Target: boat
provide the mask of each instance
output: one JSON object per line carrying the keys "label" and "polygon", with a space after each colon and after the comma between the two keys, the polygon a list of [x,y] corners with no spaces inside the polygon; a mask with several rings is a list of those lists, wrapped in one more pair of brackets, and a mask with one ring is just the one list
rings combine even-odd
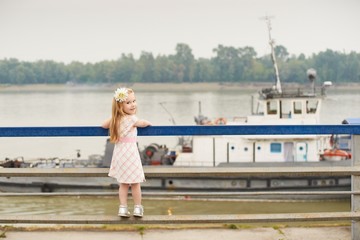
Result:
{"label": "boat", "polygon": [[[222,167],[309,167],[350,166],[351,160],[350,148],[346,151],[342,149],[334,149],[333,137],[328,135],[317,135],[273,135],[215,136],[193,136],[190,141],[184,142],[173,166]],[[261,89],[251,100],[251,115],[227,117],[222,116],[212,119],[201,114],[201,102],[199,102],[199,112],[195,119],[196,125],[308,125],[320,124],[320,114],[323,100],[326,96],[326,90],[333,84],[328,80],[317,86],[316,79],[316,70],[311,68],[307,70],[308,81],[305,87],[299,86],[292,86],[294,84],[282,85],[276,61],[274,41],[271,37],[271,26],[270,19],[266,17],[269,34],[269,43],[271,47],[271,54],[275,75],[275,82],[273,86]],[[223,189],[236,189],[244,191],[262,190],[266,191],[290,189],[297,190],[350,190],[350,177],[342,177],[338,178],[330,176],[329,177],[277,178],[259,178],[231,179],[227,182],[222,178],[217,184],[223,183]],[[194,179],[186,183],[181,179],[174,180],[170,183],[174,189],[184,188],[191,186],[201,188],[201,186],[214,187],[218,190],[222,188],[211,183]],[[345,137],[343,142],[350,146],[350,137]]]}
{"label": "boat", "polygon": [[[225,163],[290,162],[318,162],[323,156],[324,150],[330,148],[330,136],[318,135],[251,135],[247,136],[223,136],[215,137],[209,136],[194,136],[192,139],[192,153],[180,153],[174,165],[198,164],[200,166],[216,166],[221,163]],[[320,114],[322,105],[322,101],[326,96],[326,89],[333,84],[329,81],[325,81],[320,88],[316,86],[316,70],[311,68],[307,70],[308,82],[305,87],[299,86],[282,86],[279,75],[275,54],[274,42],[270,35],[271,29],[270,19],[266,18],[268,24],[269,38],[269,43],[271,47],[271,54],[275,75],[275,82],[273,86],[269,88],[264,88],[259,91],[256,96],[252,96],[251,103],[251,115],[247,116],[234,116],[230,118],[219,117],[212,120],[201,114],[201,103],[199,103],[199,114],[195,118],[196,125],[295,125],[320,124]],[[210,146],[206,148],[202,148],[203,145]]]}

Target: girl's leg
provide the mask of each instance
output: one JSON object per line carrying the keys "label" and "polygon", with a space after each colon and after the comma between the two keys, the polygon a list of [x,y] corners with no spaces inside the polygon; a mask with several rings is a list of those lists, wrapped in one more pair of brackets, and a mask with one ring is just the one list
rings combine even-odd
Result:
{"label": "girl's leg", "polygon": [[118,216],[122,217],[126,217],[126,218],[130,217],[130,213],[128,210],[127,204],[128,190],[130,185],[128,184],[126,184],[120,183],[119,190],[119,198],[120,204],[119,209]]}
{"label": "girl's leg", "polygon": [[120,183],[119,190],[119,197],[120,205],[125,206],[127,206],[127,202],[129,186],[131,185],[128,184]]}
{"label": "girl's leg", "polygon": [[134,205],[141,205],[142,197],[141,191],[141,187],[140,183],[135,183],[137,184],[132,184],[131,186],[133,201],[134,201]]}
{"label": "girl's leg", "polygon": [[143,217],[144,211],[143,207],[141,204],[142,196],[141,192],[141,188],[140,183],[135,183],[137,184],[132,184],[131,189],[132,187],[132,195],[134,203],[134,210],[133,215],[136,217]]}

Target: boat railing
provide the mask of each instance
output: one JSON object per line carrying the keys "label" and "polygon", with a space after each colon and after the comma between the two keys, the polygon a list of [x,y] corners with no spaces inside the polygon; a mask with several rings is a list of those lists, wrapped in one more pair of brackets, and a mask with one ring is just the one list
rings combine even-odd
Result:
{"label": "boat railing", "polygon": [[[341,125],[260,125],[246,126],[242,125],[200,126],[154,126],[139,129],[138,133],[139,137],[148,136],[182,136],[205,135],[280,135],[349,134],[352,139],[352,166],[312,167],[248,167],[240,168],[218,167],[154,167],[144,168],[146,177],[150,178],[163,177],[177,177],[181,178],[196,177],[265,177],[328,176],[351,176],[351,191],[337,192],[322,192],[322,194],[338,194],[351,196],[351,211],[339,212],[317,212],[278,214],[244,214],[218,215],[199,215],[145,216],[141,219],[133,219],[121,220],[116,216],[73,216],[37,215],[33,216],[25,215],[18,216],[8,215],[0,215],[0,224],[175,224],[232,223],[277,222],[331,221],[351,221],[352,239],[358,239],[360,235],[360,125],[345,124]],[[108,131],[99,127],[0,127],[0,137],[10,138],[17,137],[108,137]],[[48,169],[28,168],[0,168],[0,177],[106,177],[108,170],[103,168],[52,168]],[[240,195],[249,194],[261,195],[272,194],[297,194],[293,192],[255,192],[247,193],[239,191],[231,193]],[[218,196],[226,196],[225,192],[214,193]],[[314,194],[314,192],[302,192],[299,194]],[[0,193],[0,196],[9,196],[9,193]],[[49,192],[47,196],[53,196]],[[206,192],[202,194],[212,194]]]}
{"label": "boat railing", "polygon": [[176,161],[175,160],[174,166],[192,167],[205,167],[209,166],[209,165],[208,161],[196,161],[196,163],[192,162],[194,161],[189,161],[183,160],[178,162]]}
{"label": "boat railing", "polygon": [[232,118],[232,122],[237,122],[246,123],[247,121],[247,117],[243,116],[236,116]]}
{"label": "boat railing", "polygon": [[262,99],[283,98],[298,98],[305,97],[309,98],[324,97],[326,94],[326,89],[323,87],[317,87],[313,89],[309,90],[309,88],[301,87],[284,87],[286,88],[282,88],[282,93],[276,91],[278,90],[271,88],[265,88],[261,90],[260,95],[264,98]]}

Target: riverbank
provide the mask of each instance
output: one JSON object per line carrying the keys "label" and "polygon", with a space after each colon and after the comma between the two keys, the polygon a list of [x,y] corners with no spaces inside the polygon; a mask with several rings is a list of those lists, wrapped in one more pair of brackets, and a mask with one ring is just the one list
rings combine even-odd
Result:
{"label": "riverbank", "polygon": [[[271,87],[272,83],[265,82],[267,83],[129,83],[119,84],[121,83],[113,84],[42,84],[20,85],[0,85],[0,92],[20,92],[37,91],[41,92],[62,91],[111,91],[120,86],[125,86],[130,87],[137,91],[156,92],[187,92],[196,91],[198,92],[225,91],[258,90],[265,87]],[[351,89],[360,89],[360,83],[348,83],[346,84],[335,84],[329,88],[335,90],[340,89],[344,90]],[[301,87],[299,84],[285,84],[283,86]]]}
{"label": "riverbank", "polygon": [[119,239],[126,240],[133,240],[137,239],[146,240],[166,240],[171,239],[194,240],[200,240],[204,239],[211,240],[225,239],[227,240],[250,239],[273,240],[273,239],[294,240],[316,240],[320,239],[337,240],[351,239],[351,226],[299,227],[266,227],[222,229],[214,228],[216,229],[147,229],[139,225],[136,230],[131,231],[127,230],[108,231],[100,230],[97,231],[93,230],[62,231],[54,229],[47,231],[9,231],[4,233],[4,238],[8,240],[22,239],[33,240],[60,240],[64,239],[71,240],[79,239],[96,240],[100,239],[115,240]]}

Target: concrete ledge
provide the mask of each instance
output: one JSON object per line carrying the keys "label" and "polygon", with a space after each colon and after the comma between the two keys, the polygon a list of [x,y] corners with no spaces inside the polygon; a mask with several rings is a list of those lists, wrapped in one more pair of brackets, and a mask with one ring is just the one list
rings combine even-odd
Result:
{"label": "concrete ledge", "polygon": [[[342,196],[351,195],[360,195],[360,191],[295,191],[261,191],[247,192],[240,190],[234,190],[227,192],[218,192],[208,191],[204,192],[186,191],[176,191],[170,190],[168,191],[143,191],[142,194],[143,197],[182,197],[186,196],[201,197],[221,197],[219,198],[227,197],[250,196],[260,196],[277,195],[281,196],[292,195],[338,195]],[[0,197],[15,197],[44,196],[44,197],[61,196],[117,196],[119,192],[116,191],[112,192],[29,192],[31,193],[23,192],[0,192]],[[129,192],[129,197],[131,194]]]}
{"label": "concrete ledge", "polygon": [[30,216],[26,215],[22,216],[0,216],[0,224],[190,224],[213,223],[254,223],[277,222],[289,222],[312,221],[341,221],[360,220],[360,213],[354,212],[323,212],[321,213],[298,213],[276,214],[249,214],[227,215],[174,215],[170,216],[162,215],[153,215],[145,216],[142,218],[122,218],[115,216],[80,216],[42,215],[34,215]]}
{"label": "concrete ledge", "polygon": [[[243,167],[239,168],[231,167],[172,167],[144,167],[145,174],[147,178],[156,178],[169,177],[173,178],[200,177],[255,177],[288,177],[311,176],[319,177],[322,176],[341,176],[360,175],[360,166],[330,167]],[[58,168],[52,169],[30,168],[0,168],[0,177],[108,177],[108,168]]]}

